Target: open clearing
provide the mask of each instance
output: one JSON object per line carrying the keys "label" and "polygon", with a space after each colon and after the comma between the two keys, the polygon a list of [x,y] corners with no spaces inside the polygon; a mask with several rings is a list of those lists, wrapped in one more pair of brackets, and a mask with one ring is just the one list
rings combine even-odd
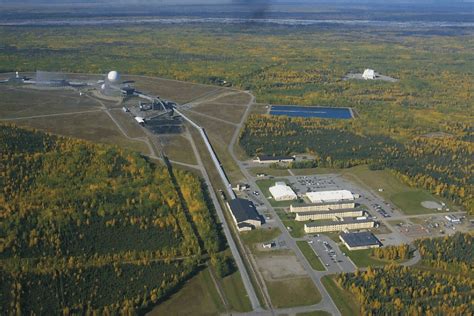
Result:
{"label": "open clearing", "polygon": [[305,276],[306,272],[294,254],[289,251],[274,251],[271,253],[260,254],[255,257],[260,270],[265,280],[270,281],[291,278],[301,276]]}
{"label": "open clearing", "polygon": [[232,123],[236,124],[240,123],[242,117],[246,109],[246,106],[237,105],[233,105],[221,103],[203,103],[193,107],[193,111],[201,113],[215,117],[222,120],[228,121]]}
{"label": "open clearing", "polygon": [[0,118],[3,119],[35,116],[59,113],[67,113],[92,110],[98,109],[101,105],[98,102],[84,96],[79,96],[79,93],[72,90],[61,90],[57,89],[53,90],[41,90],[18,86],[4,85],[0,85]]}
{"label": "open clearing", "polygon": [[141,91],[147,93],[159,96],[162,98],[170,100],[181,104],[186,103],[203,96],[213,91],[224,90],[218,87],[206,85],[187,82],[150,77],[128,75],[124,75],[122,80],[130,80],[135,81],[134,85]]}
{"label": "open clearing", "polygon": [[[425,201],[440,201],[440,198],[436,198],[431,194],[428,191],[409,187],[398,179],[388,170],[379,170],[373,171],[369,170],[367,166],[358,166],[353,168],[338,170],[333,170],[333,172],[339,173],[350,180],[368,187],[373,191],[395,205],[404,213],[408,215],[424,214],[433,212],[431,211],[433,210],[423,207],[421,203]],[[382,188],[382,192],[378,190]],[[445,203],[451,206],[450,203]]]}
{"label": "open clearing", "polygon": [[[153,309],[148,315],[150,316],[167,315],[211,315],[218,314],[226,310],[212,280],[209,269],[207,269],[202,271],[196,276],[186,283],[183,288]],[[195,294],[199,292],[199,296]]]}
{"label": "open clearing", "polygon": [[272,303],[276,308],[280,308],[311,305],[319,303],[321,300],[321,295],[310,278],[303,277],[305,278],[296,278],[287,280],[273,281],[267,282],[267,287]]}
{"label": "open clearing", "polygon": [[74,137],[100,143],[106,143],[149,154],[149,150],[146,144],[142,142],[129,140],[123,136],[109,116],[103,112],[98,112],[67,115],[59,117],[47,117],[31,119],[15,120],[14,124],[21,126],[34,128],[48,132],[65,136]]}
{"label": "open clearing", "polygon": [[442,205],[434,201],[425,201],[421,202],[422,207],[429,209],[437,209],[442,207]]}
{"label": "open clearing", "polygon": [[189,140],[185,136],[181,135],[160,135],[160,142],[166,155],[170,160],[177,161],[190,164],[196,164],[197,162],[193,152]]}

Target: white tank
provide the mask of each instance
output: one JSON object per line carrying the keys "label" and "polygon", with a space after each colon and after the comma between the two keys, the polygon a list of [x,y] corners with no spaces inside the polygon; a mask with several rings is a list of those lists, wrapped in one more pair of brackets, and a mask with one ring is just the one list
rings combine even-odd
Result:
{"label": "white tank", "polygon": [[116,71],[110,71],[107,76],[108,81],[112,83],[115,83],[119,81],[120,79],[120,74]]}

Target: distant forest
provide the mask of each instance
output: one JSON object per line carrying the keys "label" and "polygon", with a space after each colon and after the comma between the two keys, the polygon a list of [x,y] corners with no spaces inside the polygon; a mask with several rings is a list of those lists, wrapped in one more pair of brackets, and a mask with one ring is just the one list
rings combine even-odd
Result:
{"label": "distant forest", "polygon": [[223,246],[215,220],[206,203],[200,180],[188,172],[176,170],[171,172],[165,167],[151,163],[137,153],[110,146],[94,144],[84,141],[56,136],[37,131],[18,128],[0,124],[0,211],[2,218],[0,225],[0,314],[42,314],[46,315],[95,313],[128,314],[145,310],[173,291],[196,271],[209,256],[218,267],[223,261],[219,253]]}
{"label": "distant forest", "polygon": [[[389,168],[410,185],[422,187],[461,204],[473,212],[474,167],[471,160],[474,155],[474,96],[471,91],[474,84],[474,35],[472,28],[428,27],[412,27],[283,26],[264,24],[241,24],[196,23],[179,25],[145,25],[33,27],[0,27],[0,71],[32,71],[38,69],[73,72],[105,73],[111,69],[119,69],[123,73],[151,75],[181,80],[212,84],[225,81],[236,88],[250,90],[261,104],[289,104],[315,106],[352,107],[357,114],[356,119],[343,121],[279,118],[256,114],[249,119],[241,136],[240,143],[249,156],[259,153],[272,154],[309,152],[316,155],[321,166],[345,167],[367,163],[373,168]],[[361,72],[366,68],[371,68],[382,74],[399,79],[396,83],[366,80],[342,80],[348,72]]]}

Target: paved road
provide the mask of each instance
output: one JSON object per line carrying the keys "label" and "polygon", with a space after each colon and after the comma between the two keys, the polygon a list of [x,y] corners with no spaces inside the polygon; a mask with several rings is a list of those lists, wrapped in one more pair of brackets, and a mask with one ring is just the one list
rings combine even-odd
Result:
{"label": "paved road", "polygon": [[[275,220],[275,222],[282,233],[282,237],[286,243],[286,245],[289,249],[293,250],[297,258],[318,289],[321,294],[322,299],[321,302],[315,305],[297,307],[293,308],[273,310],[273,312],[291,314],[306,312],[317,310],[324,310],[336,316],[341,314],[340,313],[330,296],[321,282],[321,277],[327,274],[327,272],[320,272],[313,270],[305,257],[298,247],[294,238],[291,237],[288,231],[266,198],[262,198],[264,204]],[[238,165],[253,190],[260,191],[256,185],[255,178],[251,175],[249,173],[243,162],[239,160],[234,150],[240,131],[250,112],[250,105],[255,103],[255,97],[247,91],[247,93],[252,97],[248,104],[249,105],[244,114],[238,126],[239,127],[234,134],[228,148],[228,150],[234,160]],[[263,197],[263,192],[261,192],[261,196]]]}
{"label": "paved road", "polygon": [[[226,220],[225,216],[214,190],[211,182],[206,170],[205,170],[203,162],[196,145],[191,137],[191,145],[199,166],[201,166],[201,171],[204,179],[209,189],[210,196],[213,201],[218,216],[221,223],[230,249],[240,272],[245,289],[254,311],[261,311],[262,309],[256,293],[250,280],[250,277],[239,252],[236,244],[232,236],[229,225]],[[186,120],[192,122],[189,118],[181,114]],[[198,125],[194,122],[193,126],[199,129]],[[210,151],[211,156],[212,158],[212,154]]]}

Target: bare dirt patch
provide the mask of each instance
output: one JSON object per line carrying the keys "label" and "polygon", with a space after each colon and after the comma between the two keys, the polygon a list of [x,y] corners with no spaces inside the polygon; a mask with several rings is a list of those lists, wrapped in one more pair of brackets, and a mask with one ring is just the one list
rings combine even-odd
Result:
{"label": "bare dirt patch", "polygon": [[421,204],[424,208],[431,209],[437,209],[442,207],[442,205],[437,202],[433,201],[425,201],[421,202]]}
{"label": "bare dirt patch", "polygon": [[286,279],[305,276],[306,274],[305,270],[297,259],[296,256],[289,252],[280,252],[277,254],[269,254],[259,255],[255,257],[260,270],[264,278],[268,281]]}

